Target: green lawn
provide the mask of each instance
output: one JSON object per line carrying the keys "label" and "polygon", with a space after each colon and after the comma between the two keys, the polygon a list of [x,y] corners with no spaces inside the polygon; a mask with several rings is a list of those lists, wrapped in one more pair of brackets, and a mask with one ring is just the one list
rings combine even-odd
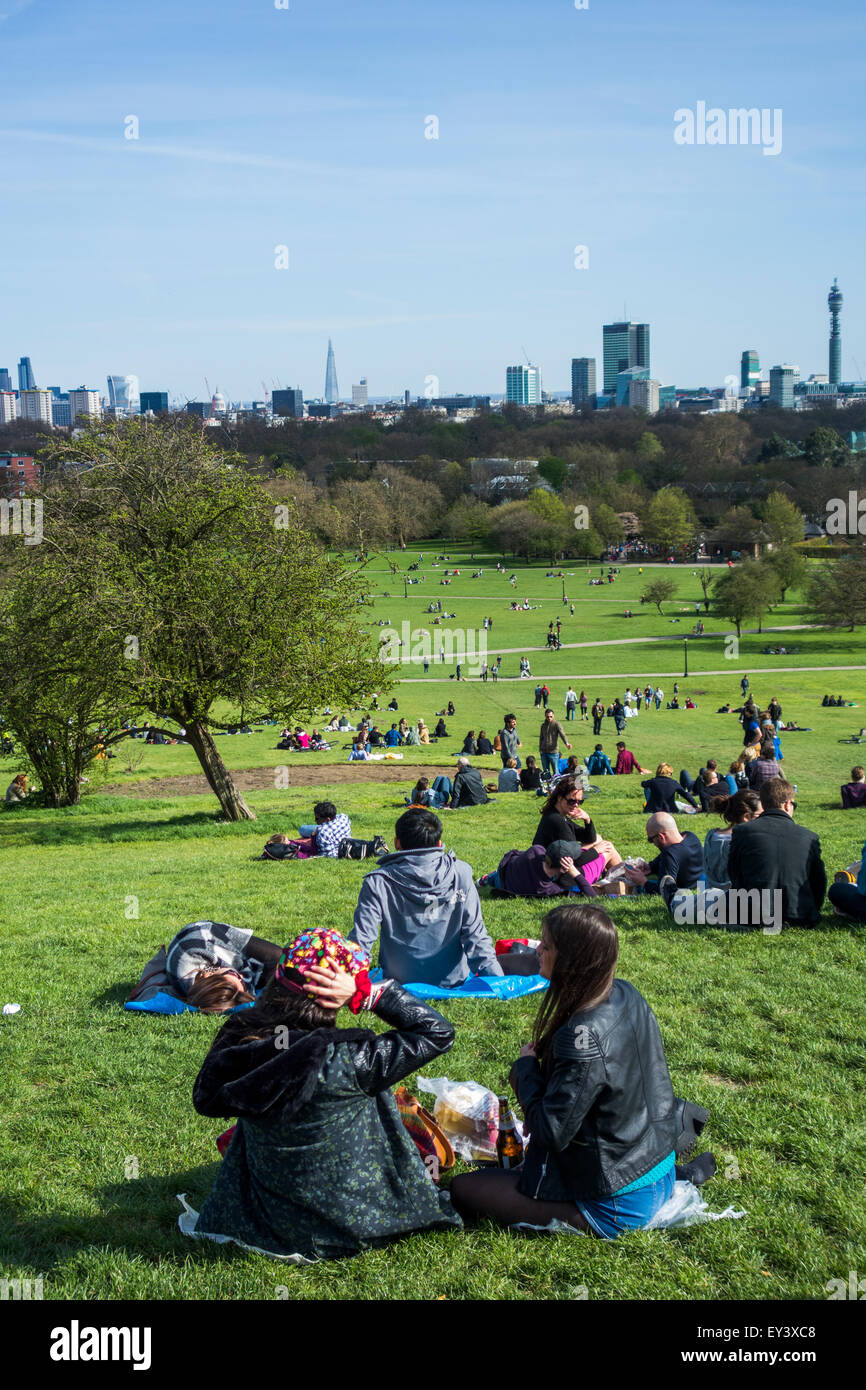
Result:
{"label": "green lawn", "polygon": [[[0,1128],[0,1271],[4,1277],[43,1277],[45,1297],[202,1299],[289,1298],[575,1298],[583,1285],[590,1299],[825,1299],[825,1283],[859,1267],[866,1237],[863,1011],[864,931],[826,913],[818,929],[771,936],[676,926],[657,901],[619,900],[609,904],[621,929],[621,973],[645,994],[659,1018],[675,1089],[712,1111],[705,1139],[718,1158],[720,1174],[704,1191],[712,1209],[745,1208],[747,1217],[669,1233],[640,1233],[611,1245],[574,1236],[527,1242],[490,1228],[412,1239],[352,1260],[297,1271],[246,1253],[188,1243],[176,1230],[178,1191],[199,1207],[216,1173],[215,1135],[225,1126],[194,1114],[191,1085],[219,1021],[205,1017],[156,1018],[125,1013],[121,1003],[152,949],[194,918],[212,916],[284,941],[312,923],[348,929],[365,863],[255,863],[265,837],[308,819],[312,801],[329,794],[352,815],[354,834],[392,833],[403,785],[374,783],[375,768],[359,768],[359,785],[328,785],[329,766],[349,756],[341,749],[295,760],[322,763],[321,786],[248,793],[258,822],[221,825],[213,797],[134,798],[93,794],[74,810],[2,809],[0,820],[3,859],[2,1000],[21,1003],[21,1013],[0,1019],[4,1098]],[[798,784],[798,820],[819,831],[829,873],[860,856],[866,818],[839,810],[838,787],[861,752],[838,741],[866,721],[863,710],[821,710],[827,678],[819,672],[760,673],[783,665],[866,664],[861,636],[803,633],[796,659],[754,656],[767,639],[743,638],[740,661],[724,662],[722,638],[694,643],[689,681],[681,677],[681,643],[531,653],[534,670],[549,680],[559,712],[567,681],[608,698],[645,673],[680,670],[680,691],[696,693],[699,710],[642,714],[627,726],[628,743],[647,767],[663,757],[694,772],[708,753],[729,761],[742,742],[736,718],[714,713],[747,669],[759,701],[777,693],[785,711],[816,732],[783,737],[786,773]],[[415,670],[398,691],[401,715],[430,717],[452,695],[457,706],[453,738],[434,748],[406,752],[406,792],[420,762],[450,761],[468,727],[496,729],[506,708],[516,711],[527,752],[538,748],[532,682],[456,684]],[[458,1027],[455,1047],[431,1072],[500,1087],[530,1027],[537,1000],[443,1006]],[[457,597],[468,580],[377,604],[378,616],[425,625],[419,610],[440,593],[467,626],[489,611],[504,648],[542,639],[561,585],[540,568],[521,574],[516,594],[546,595],[541,613],[507,615],[510,590],[496,602]],[[494,867],[504,850],[531,842],[541,802],[521,795],[445,817],[445,841],[479,873]],[[604,779],[591,807],[597,825],[627,854],[645,847],[638,779]],[[622,635],[606,590],[579,589],[579,597],[598,594],[562,631],[566,642]],[[286,765],[272,730],[219,740],[231,767]],[[495,900],[484,905],[491,936],[538,934],[539,907]],[[117,781],[198,770],[188,749],[139,746],[146,758],[136,773]],[[629,573],[612,592],[630,600],[642,632],[665,634],[665,621],[636,606],[639,580]],[[861,674],[836,675],[833,687],[856,699]],[[575,748],[585,754],[593,744],[590,725],[573,724]],[[697,581],[679,570],[684,605]],[[803,621],[794,602],[777,621]],[[504,657],[505,674],[516,675],[518,656]],[[616,734],[607,720],[602,740],[611,750]],[[703,835],[715,820],[689,821]],[[593,671],[623,678],[589,681]]]}

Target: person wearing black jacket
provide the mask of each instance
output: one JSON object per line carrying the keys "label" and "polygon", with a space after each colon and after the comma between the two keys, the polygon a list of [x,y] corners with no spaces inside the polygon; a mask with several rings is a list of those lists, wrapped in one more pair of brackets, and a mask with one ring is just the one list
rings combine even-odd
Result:
{"label": "person wearing black jacket", "polygon": [[457,762],[457,772],[455,777],[450,805],[452,809],[483,804],[487,803],[489,799],[486,792],[479,771],[468,763],[467,759],[461,756]]}
{"label": "person wearing black jacket", "polygon": [[[200,1115],[239,1119],[215,1183],[191,1231],[184,1216],[181,1228],[198,1236],[226,1237],[258,1253],[314,1259],[352,1255],[409,1232],[461,1226],[446,1193],[437,1191],[400,1117],[390,1087],[452,1048],[453,1024],[391,981],[371,986],[357,948],[330,931],[317,935],[328,942],[318,966],[295,967],[293,952],[310,932],[285,949],[268,985],[253,1009],[233,1015],[217,1036],[195,1082],[192,1102]],[[337,1029],[336,1014],[342,1005],[373,1010],[393,1030],[378,1034],[366,1028]]]}
{"label": "person wearing black jacket", "polygon": [[478,750],[474,730],[470,730],[465,737],[461,753],[468,756],[475,756]]}
{"label": "person wearing black jacket", "polygon": [[675,1098],[658,1025],[651,1008],[631,983],[615,978],[619,942],[614,921],[597,906],[556,907],[543,920],[539,951],[540,973],[551,982],[535,1023],[532,1043],[524,1045],[510,1075],[530,1137],[522,1168],[462,1174],[451,1181],[451,1199],[462,1216],[487,1217],[508,1226],[520,1221],[541,1227],[556,1219],[605,1239],[646,1225],[672,1197],[676,1176],[702,1182],[716,1169],[712,1155],[705,1154],[684,1169],[676,1170],[675,1156],[682,1146],[681,1115],[691,1107]]}
{"label": "person wearing black jacket", "polygon": [[533,842],[546,848],[558,840],[575,841],[585,849],[593,848],[604,854],[607,867],[614,867],[623,861],[611,842],[600,837],[591,818],[582,808],[583,788],[580,779],[570,774],[560,778],[545,802]]}
{"label": "person wearing black jacket", "polygon": [[818,835],[794,823],[793,816],[796,806],[794,787],[784,779],[776,778],[761,784],[759,792],[764,814],[751,821],[733,828],[727,871],[734,889],[782,891],[782,921],[793,925],[812,926],[817,924],[826,890],[826,875]]}
{"label": "person wearing black jacket", "polygon": [[645,809],[648,813],[665,812],[671,815],[676,815],[676,799],[685,800],[698,810],[699,808],[693,794],[674,780],[671,766],[666,763],[660,763],[657,768],[655,777],[642,782],[646,800]]}

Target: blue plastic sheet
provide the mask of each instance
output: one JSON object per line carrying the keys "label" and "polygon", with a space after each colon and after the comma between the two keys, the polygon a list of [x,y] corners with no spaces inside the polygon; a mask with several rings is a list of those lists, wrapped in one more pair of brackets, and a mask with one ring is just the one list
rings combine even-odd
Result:
{"label": "blue plastic sheet", "polygon": [[[142,1001],[127,1001],[123,1007],[127,1010],[166,1015],[171,1015],[200,1012],[196,1008],[168,993],[159,992],[149,999]],[[242,1009],[252,1007],[252,1003],[244,1003],[226,1012],[232,1013]]]}
{"label": "blue plastic sheet", "polygon": [[[421,982],[410,982],[403,985],[404,989],[416,997],[424,999],[494,999],[504,1001],[545,990],[548,985],[547,978],[537,975],[486,976],[471,976],[458,987],[445,988]],[[376,970],[370,974],[371,980],[383,978],[381,970]]]}

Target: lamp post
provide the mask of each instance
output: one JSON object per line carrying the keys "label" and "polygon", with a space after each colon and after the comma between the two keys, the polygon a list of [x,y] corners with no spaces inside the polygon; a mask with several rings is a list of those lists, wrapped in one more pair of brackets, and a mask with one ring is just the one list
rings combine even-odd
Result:
{"label": "lamp post", "polygon": [[684,648],[684,678],[688,678],[688,638],[683,638]]}

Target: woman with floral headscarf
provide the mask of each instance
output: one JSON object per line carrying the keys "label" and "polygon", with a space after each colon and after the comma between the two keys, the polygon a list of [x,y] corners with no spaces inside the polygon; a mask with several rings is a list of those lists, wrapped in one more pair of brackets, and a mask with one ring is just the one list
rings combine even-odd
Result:
{"label": "woman with floral headscarf", "polygon": [[[412,1231],[461,1225],[446,1194],[437,1190],[400,1118],[390,1087],[451,1048],[455,1031],[449,1021],[390,981],[372,985],[368,977],[369,955],[332,929],[316,929],[304,933],[283,950],[272,978],[253,1007],[233,1015],[218,1034],[195,1083],[193,1101],[198,1113],[211,1117],[239,1117],[215,1185],[195,1223],[194,1235],[230,1240],[263,1254],[305,1260],[351,1255]],[[369,1009],[394,1028],[382,1034],[365,1028],[337,1029],[336,1013],[347,1004],[353,1013]]]}

